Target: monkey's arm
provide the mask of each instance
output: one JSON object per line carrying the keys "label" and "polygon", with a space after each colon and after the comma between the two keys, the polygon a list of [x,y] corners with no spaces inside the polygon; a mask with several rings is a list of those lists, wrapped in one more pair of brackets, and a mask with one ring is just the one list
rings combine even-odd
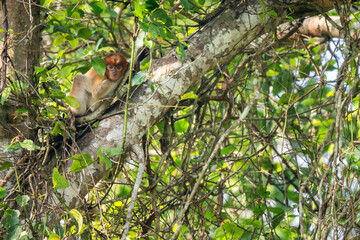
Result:
{"label": "monkey's arm", "polygon": [[85,114],[89,106],[88,104],[90,95],[90,91],[89,87],[91,86],[91,79],[90,79],[85,75],[79,74],[75,76],[71,89],[70,95],[75,97],[79,103],[79,107],[77,108],[70,107],[71,112],[75,115],[81,115]]}

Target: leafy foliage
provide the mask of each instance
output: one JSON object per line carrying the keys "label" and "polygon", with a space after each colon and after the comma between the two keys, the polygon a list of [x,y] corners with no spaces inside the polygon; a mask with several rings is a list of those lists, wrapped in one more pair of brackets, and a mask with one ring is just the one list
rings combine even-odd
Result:
{"label": "leafy foliage", "polygon": [[[331,39],[320,42],[315,39],[304,39],[304,45],[296,46],[294,42],[273,45],[278,40],[274,33],[273,38],[260,39],[224,66],[220,66],[203,76],[200,86],[193,86],[165,116],[149,129],[144,141],[147,159],[146,172],[142,182],[131,225],[130,239],[169,239],[177,226],[176,219],[199,179],[200,185],[185,215],[179,239],[298,239],[314,236],[345,239],[358,236],[359,228],[358,203],[360,174],[359,125],[358,47],[349,33],[345,40]],[[174,49],[182,61],[186,58],[187,38],[206,22],[211,13],[220,10],[224,1],[189,0],[173,1],[138,0],[121,2],[113,1],[63,1],[41,0],[46,26],[44,30],[44,54],[40,66],[35,69],[34,85],[36,92],[25,81],[11,81],[1,96],[0,105],[6,105],[18,99],[19,104],[12,116],[16,120],[30,116],[37,125],[34,139],[15,138],[6,151],[25,151],[28,162],[25,172],[31,172],[35,180],[19,175],[17,191],[24,195],[16,196],[0,186],[1,211],[5,214],[1,230],[8,239],[30,239],[36,236],[45,236],[49,239],[61,239],[80,234],[83,239],[117,238],[121,235],[138,167],[137,157],[129,152],[125,161],[118,163],[124,149],[99,147],[96,160],[86,152],[76,155],[71,154],[76,148],[72,138],[75,134],[68,120],[67,106],[77,106],[77,100],[68,96],[72,80],[77,73],[84,73],[92,66],[103,76],[105,72],[105,65],[100,55],[121,46],[123,51],[129,54],[130,30],[135,24],[144,34],[143,42],[149,51],[133,80],[134,86],[145,82],[152,58],[160,57],[170,49]],[[63,205],[41,206],[41,201],[48,197],[35,192],[23,192],[22,184],[33,180],[40,186],[44,184],[40,177],[52,179],[53,186],[44,186],[58,194],[73,187],[65,176],[86,170],[99,163],[109,171],[107,178],[95,186],[89,181],[89,188],[94,190],[88,195],[86,208],[66,209]],[[28,218],[27,204],[33,205],[34,215],[59,209],[58,216],[65,223],[50,227],[37,218]],[[236,121],[254,96],[254,91],[259,91],[259,97],[247,116],[223,142],[221,137]],[[44,164],[50,150],[60,159],[66,159],[50,169]],[[276,11],[264,9],[260,17],[280,18]],[[203,179],[199,177],[205,162],[214,156]],[[5,161],[0,164],[0,170],[20,169]],[[25,217],[9,203],[15,196],[17,207],[25,211]],[[71,172],[63,172],[62,164],[71,164]],[[120,166],[120,175],[112,176],[115,166]],[[25,231],[22,223],[26,220],[29,231]],[[221,147],[219,151],[213,152],[218,143]],[[95,206],[98,211],[87,211]]]}

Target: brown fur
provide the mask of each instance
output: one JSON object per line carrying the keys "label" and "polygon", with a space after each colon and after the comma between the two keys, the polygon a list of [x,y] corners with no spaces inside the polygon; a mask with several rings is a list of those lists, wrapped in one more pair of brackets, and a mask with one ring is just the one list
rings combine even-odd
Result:
{"label": "brown fur", "polygon": [[105,76],[101,77],[93,67],[85,74],[79,74],[75,76],[71,89],[70,95],[75,97],[77,99],[79,104],[79,108],[70,107],[70,109],[74,115],[84,115],[90,108],[93,112],[97,108],[98,108],[100,100],[107,97],[112,97],[114,91],[125,72],[127,68],[128,64],[124,56],[119,53],[111,53],[104,58],[106,66]]}

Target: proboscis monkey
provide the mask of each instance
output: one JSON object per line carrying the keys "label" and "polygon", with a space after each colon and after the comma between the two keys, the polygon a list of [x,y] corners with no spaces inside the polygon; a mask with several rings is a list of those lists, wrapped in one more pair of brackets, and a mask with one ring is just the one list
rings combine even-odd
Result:
{"label": "proboscis monkey", "polygon": [[70,95],[75,97],[79,104],[79,108],[69,107],[72,113],[77,116],[83,115],[90,109],[93,111],[97,109],[102,99],[108,97],[112,97],[116,88],[125,72],[127,68],[128,64],[124,56],[119,53],[115,52],[108,55],[103,59],[106,65],[106,69],[104,77],[100,76],[93,67],[85,74],[79,74],[75,76],[71,89]]}

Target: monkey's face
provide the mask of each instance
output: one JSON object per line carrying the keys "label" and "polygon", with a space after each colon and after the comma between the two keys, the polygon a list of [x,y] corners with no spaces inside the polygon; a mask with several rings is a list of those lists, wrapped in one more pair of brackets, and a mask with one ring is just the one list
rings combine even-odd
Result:
{"label": "monkey's face", "polygon": [[107,65],[107,76],[109,80],[115,81],[119,79],[122,76],[125,69],[123,68],[126,66],[120,65]]}
{"label": "monkey's face", "polygon": [[117,81],[124,73],[128,65],[127,61],[126,61],[125,57],[118,53],[113,53],[104,58],[104,60],[106,64],[106,75],[109,80],[113,81]]}

